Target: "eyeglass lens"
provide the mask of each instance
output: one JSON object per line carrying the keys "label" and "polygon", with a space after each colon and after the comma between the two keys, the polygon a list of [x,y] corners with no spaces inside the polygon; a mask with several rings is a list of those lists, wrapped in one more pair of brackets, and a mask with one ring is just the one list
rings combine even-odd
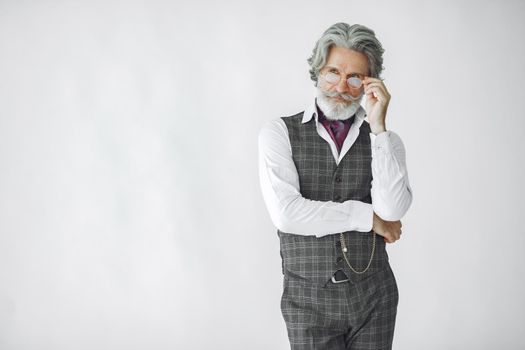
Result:
{"label": "eyeglass lens", "polygon": [[[335,84],[339,82],[341,77],[337,74],[332,72],[329,72],[325,74],[325,80],[331,84]],[[360,88],[362,84],[362,80],[357,77],[350,77],[347,81],[348,86],[352,88]]]}

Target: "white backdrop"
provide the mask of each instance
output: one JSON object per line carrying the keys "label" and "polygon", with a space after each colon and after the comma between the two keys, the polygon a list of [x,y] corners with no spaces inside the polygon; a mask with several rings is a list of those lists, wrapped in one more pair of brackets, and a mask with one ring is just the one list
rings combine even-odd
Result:
{"label": "white backdrop", "polygon": [[363,24],[373,29],[384,47],[385,83],[392,96],[386,126],[403,138],[414,202],[403,220],[403,239],[387,247],[400,292],[394,349],[523,349],[524,269],[525,230],[521,226],[524,193],[523,116],[525,69],[525,2],[516,1],[370,1],[233,1],[13,1],[0,2],[0,349],[287,349],[289,345],[279,307],[282,285],[278,238],[262,200],[257,174],[257,134],[264,121],[302,111],[314,94],[306,60],[324,29],[338,21]]}

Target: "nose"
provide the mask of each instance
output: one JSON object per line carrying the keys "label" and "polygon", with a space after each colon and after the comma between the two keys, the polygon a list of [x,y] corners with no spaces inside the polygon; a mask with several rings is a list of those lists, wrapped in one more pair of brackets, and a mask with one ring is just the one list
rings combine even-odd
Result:
{"label": "nose", "polygon": [[345,93],[349,92],[349,88],[346,79],[342,78],[338,83],[336,86],[336,91],[340,93]]}

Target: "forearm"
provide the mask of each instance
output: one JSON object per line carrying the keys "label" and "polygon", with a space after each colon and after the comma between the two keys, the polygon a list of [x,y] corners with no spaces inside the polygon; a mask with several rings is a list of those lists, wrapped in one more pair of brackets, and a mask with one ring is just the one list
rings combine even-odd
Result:
{"label": "forearm", "polygon": [[308,200],[301,196],[297,196],[282,204],[267,202],[267,207],[273,222],[278,229],[285,232],[303,235],[313,235],[320,237],[330,234],[348,231],[354,231],[369,232],[372,228],[373,210],[371,204],[357,201],[348,201],[341,203],[316,201]]}
{"label": "forearm", "polygon": [[293,161],[285,129],[281,122],[267,124],[261,131],[259,137],[259,170],[260,184],[264,200],[272,221],[277,228],[284,232],[305,235],[315,235],[319,237],[329,234],[355,230],[365,232],[369,232],[372,228],[373,211],[371,204],[353,200],[349,200],[342,203],[330,201],[318,201],[304,198],[300,192],[299,176]]}

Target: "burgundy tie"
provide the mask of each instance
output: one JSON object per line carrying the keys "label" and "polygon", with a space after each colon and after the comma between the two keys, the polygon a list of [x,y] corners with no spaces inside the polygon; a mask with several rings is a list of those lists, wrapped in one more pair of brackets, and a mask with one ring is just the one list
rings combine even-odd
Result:
{"label": "burgundy tie", "polygon": [[343,121],[339,120],[328,120],[318,107],[318,120],[328,132],[330,136],[336,145],[338,152],[340,152],[344,141],[353,122],[355,118],[355,114],[348,119]]}
{"label": "burgundy tie", "polygon": [[330,127],[336,139],[336,143],[341,146],[343,142],[346,135],[343,132],[344,128],[344,124],[342,121],[338,120],[332,120],[334,121],[330,121]]}

